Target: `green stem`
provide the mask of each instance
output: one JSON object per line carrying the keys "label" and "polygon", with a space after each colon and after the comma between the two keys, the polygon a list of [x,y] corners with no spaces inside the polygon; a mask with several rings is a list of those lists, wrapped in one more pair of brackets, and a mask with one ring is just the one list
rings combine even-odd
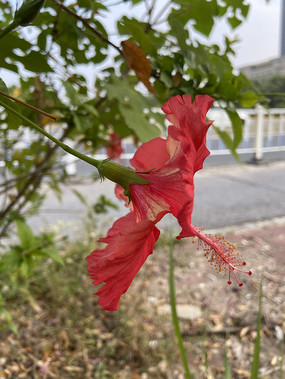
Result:
{"label": "green stem", "polygon": [[31,127],[39,132],[45,136],[56,144],[68,153],[73,155],[86,162],[94,166],[98,169],[101,163],[101,161],[94,159],[83,154],[75,150],[69,146],[63,143],[30,120],[21,114],[5,103],[0,100],[0,105],[6,109],[10,112],[14,114]]}
{"label": "green stem", "polygon": [[10,32],[10,31],[14,30],[17,26],[17,25],[14,21],[9,25],[6,28],[0,32],[0,39]]}
{"label": "green stem", "polygon": [[176,307],[175,283],[174,276],[173,250],[173,239],[172,237],[170,241],[169,258],[169,278],[170,298],[172,315],[172,319],[173,325],[176,335],[181,357],[185,372],[185,377],[186,379],[190,379],[191,377],[190,371],[188,365],[186,354],[184,347],[182,338],[179,326],[179,324]]}

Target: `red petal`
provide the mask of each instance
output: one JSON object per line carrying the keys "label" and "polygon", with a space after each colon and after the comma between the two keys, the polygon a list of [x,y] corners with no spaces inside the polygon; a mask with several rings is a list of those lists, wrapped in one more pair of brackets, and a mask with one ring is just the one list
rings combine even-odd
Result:
{"label": "red petal", "polygon": [[159,231],[153,222],[146,220],[135,224],[135,217],[133,211],[125,216],[116,221],[113,226],[109,231],[107,237],[99,240],[108,244],[104,249],[97,249],[86,258],[88,262],[87,270],[94,281],[93,284],[97,285],[101,283],[105,283],[95,294],[99,296],[99,302],[103,309],[113,311],[117,310],[121,295],[126,292],[138,271],[148,256],[152,253],[154,245],[159,236]]}
{"label": "red petal", "polygon": [[140,171],[144,171],[153,169],[157,169],[163,166],[170,158],[169,154],[166,149],[166,140],[159,137],[143,144],[139,147],[134,156],[130,161],[130,162],[135,169]]}

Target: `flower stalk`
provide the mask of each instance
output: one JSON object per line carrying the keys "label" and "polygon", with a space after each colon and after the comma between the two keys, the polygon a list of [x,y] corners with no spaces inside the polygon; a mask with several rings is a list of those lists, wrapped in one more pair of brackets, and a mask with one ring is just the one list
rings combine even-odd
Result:
{"label": "flower stalk", "polygon": [[4,37],[5,35],[14,30],[19,26],[27,26],[33,22],[38,15],[42,7],[44,6],[45,0],[27,0],[25,1],[24,1],[21,7],[15,12],[14,19],[11,24],[1,31],[0,32],[0,39]]}
{"label": "flower stalk", "polygon": [[124,193],[129,199],[131,202],[131,193],[129,188],[130,184],[148,184],[149,182],[138,175],[135,170],[130,169],[119,164],[114,162],[111,162],[109,158],[104,160],[98,160],[88,156],[74,149],[62,142],[42,128],[26,117],[14,109],[9,105],[5,103],[0,100],[0,105],[10,112],[17,116],[24,122],[31,127],[42,134],[68,153],[96,167],[102,179],[106,177],[110,180],[120,185],[125,189]]}

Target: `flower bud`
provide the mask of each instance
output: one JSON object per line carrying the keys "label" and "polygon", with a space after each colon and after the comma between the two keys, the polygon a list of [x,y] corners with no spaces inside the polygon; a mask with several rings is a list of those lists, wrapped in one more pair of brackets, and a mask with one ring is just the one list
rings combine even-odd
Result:
{"label": "flower bud", "polygon": [[45,0],[25,0],[21,7],[15,13],[15,22],[16,24],[21,26],[25,26],[29,25],[32,21],[34,21],[40,11],[40,9],[44,6]]}
{"label": "flower bud", "polygon": [[120,185],[124,188],[124,193],[129,199],[131,202],[131,195],[129,185],[132,184],[149,184],[149,182],[138,175],[137,172],[132,169],[123,166],[117,163],[113,162],[109,160],[105,160],[99,165],[98,169],[99,173],[103,178],[107,178],[112,181]]}

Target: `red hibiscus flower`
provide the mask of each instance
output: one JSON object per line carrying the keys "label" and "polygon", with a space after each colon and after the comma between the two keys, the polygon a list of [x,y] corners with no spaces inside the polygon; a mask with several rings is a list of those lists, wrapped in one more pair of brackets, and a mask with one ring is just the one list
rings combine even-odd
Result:
{"label": "red hibiscus flower", "polygon": [[108,157],[110,157],[114,156],[114,159],[118,159],[121,155],[123,151],[122,144],[121,145],[122,138],[119,136],[114,132],[111,132],[109,136],[109,141],[107,145],[106,146],[106,152]]}
{"label": "red hibiscus flower", "polygon": [[222,238],[204,235],[199,228],[192,226],[191,219],[194,196],[194,186],[193,177],[196,171],[203,167],[203,161],[209,154],[206,144],[206,134],[211,122],[206,122],[206,114],[214,99],[206,95],[196,97],[192,104],[190,95],[171,97],[162,108],[171,124],[168,129],[168,139],[156,138],[141,145],[131,161],[132,166],[136,169],[136,173],[146,184],[129,184],[130,197],[126,197],[121,186],[117,184],[115,192],[118,197],[126,201],[126,205],[130,207],[130,214],[116,221],[105,239],[98,240],[109,244],[103,249],[97,249],[87,258],[89,275],[95,280],[94,284],[106,283],[96,293],[99,297],[99,302],[105,310],[116,310],[121,296],[128,288],[136,274],[148,255],[152,253],[154,245],[160,233],[154,225],[167,213],[173,214],[177,219],[181,227],[181,233],[177,238],[191,237],[196,236],[201,240],[208,260],[215,265],[218,271],[227,270],[229,274],[228,284],[231,284],[231,273],[235,276],[239,285],[243,285],[236,276],[235,271],[243,271],[240,267],[244,265],[234,247]]}

